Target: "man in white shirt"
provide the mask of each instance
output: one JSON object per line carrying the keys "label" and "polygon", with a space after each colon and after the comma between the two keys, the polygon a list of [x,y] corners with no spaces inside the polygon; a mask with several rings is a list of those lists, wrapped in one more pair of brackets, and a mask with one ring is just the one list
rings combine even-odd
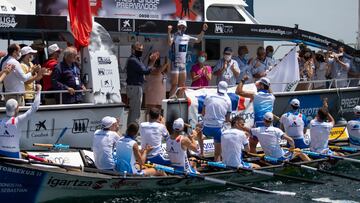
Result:
{"label": "man in white shirt", "polygon": [[334,152],[330,150],[328,146],[328,142],[330,134],[330,132],[333,127],[335,123],[334,119],[328,111],[327,106],[327,102],[324,101],[324,107],[319,109],[317,114],[315,118],[310,122],[310,135],[311,139],[310,146],[310,150],[317,153],[331,155],[339,155],[339,156],[343,155],[342,153]]}
{"label": "man in white shirt", "polygon": [[150,116],[149,122],[145,122],[141,123],[140,127],[141,145],[142,149],[144,149],[146,145],[152,146],[152,150],[147,154],[147,161],[158,164],[163,165],[170,165],[171,163],[169,160],[164,157],[165,156],[165,152],[162,147],[162,140],[165,140],[169,135],[165,125],[164,124],[164,120],[162,116],[160,114],[160,110],[157,108],[151,108],[149,112],[149,118]]}
{"label": "man in white shirt", "polygon": [[235,60],[232,59],[232,50],[229,46],[224,49],[223,55],[223,59],[220,59],[215,66],[213,71],[215,76],[217,76],[217,84],[221,81],[226,81],[228,85],[232,86],[236,85],[238,78],[240,75],[240,70],[238,64]]}
{"label": "man in white shirt", "polygon": [[19,107],[18,102],[14,99],[9,99],[6,103],[6,117],[0,120],[0,156],[3,156],[15,158],[20,158],[20,139],[22,134],[21,131],[22,126],[25,125],[29,118],[36,112],[40,105],[40,99],[41,85],[37,84],[36,89],[37,93],[36,94],[35,99],[30,109],[28,110],[22,115],[18,115],[19,111]]}
{"label": "man in white shirt", "polygon": [[301,149],[310,147],[305,143],[304,138],[304,133],[306,132],[306,128],[305,128],[308,124],[308,122],[305,115],[299,112],[298,110],[300,107],[300,102],[297,98],[293,98],[290,103],[291,109],[290,111],[282,115],[280,119],[281,127],[281,129],[285,130],[285,133],[290,136],[294,140],[295,144],[295,147]]}
{"label": "man in white shirt", "polygon": [[355,119],[351,120],[347,123],[347,130],[348,130],[350,146],[360,149],[360,105],[357,105],[354,109]]}
{"label": "man in white shirt", "polygon": [[[273,119],[274,115],[270,112],[266,112],[264,116],[264,126],[250,129],[250,131],[252,136],[259,141],[262,148],[266,156],[279,161],[290,160],[296,157],[300,157],[304,161],[310,161],[310,158],[306,155],[300,152],[294,152],[295,146],[293,139],[287,135],[280,129],[272,126]],[[281,148],[280,143],[280,139],[285,139],[290,145],[289,151],[285,153],[285,151]]]}
{"label": "man in white shirt", "polygon": [[113,156],[114,149],[117,143],[120,139],[120,137],[117,133],[119,129],[119,123],[117,119],[109,116],[105,116],[101,121],[102,129],[95,131],[93,139],[93,143],[92,148],[95,160],[94,159],[95,164],[98,169],[107,170],[115,170],[115,162]]}
{"label": "man in white shirt", "polygon": [[[227,93],[228,84],[224,81],[222,81],[218,84],[217,93],[215,94],[210,94],[205,97],[204,104],[202,111],[203,119],[203,134],[207,137],[214,137],[214,142],[215,150],[214,157],[215,161],[221,161],[221,138],[222,132],[221,132],[224,122],[230,122],[230,114],[232,111],[231,101]],[[202,153],[203,151],[203,140],[199,138],[199,144]]]}
{"label": "man in white shirt", "polygon": [[[173,62],[171,70],[171,83],[170,96],[174,95],[177,87],[185,87],[186,77],[186,58],[188,49],[188,45],[190,41],[194,41],[196,43],[200,43],[208,27],[207,24],[203,24],[202,31],[197,37],[193,37],[185,34],[187,27],[187,22],[184,20],[179,20],[177,26],[178,31],[174,35],[170,34],[173,28],[170,24],[168,27],[168,42],[169,46],[172,46],[172,53],[173,55],[172,60]],[[183,95],[178,95],[181,96]]]}
{"label": "man in white shirt", "polygon": [[[350,66],[351,62],[350,61],[345,55],[344,48],[340,46],[338,54],[333,54],[329,60],[329,64],[331,65],[331,76],[335,81],[334,86],[337,88],[347,87],[348,81],[346,80],[348,77],[348,71],[349,73],[351,67]],[[337,81],[337,79],[341,79],[341,81]]]}
{"label": "man in white shirt", "polygon": [[232,128],[225,130],[222,134],[221,144],[222,154],[222,162],[228,166],[235,167],[255,168],[259,168],[260,166],[256,164],[244,162],[242,159],[242,152],[243,148],[247,153],[250,149],[248,139],[244,131],[244,125],[245,121],[239,116],[237,116],[232,119],[231,124]]}
{"label": "man in white shirt", "polygon": [[[25,82],[36,77],[37,76],[32,76],[41,69],[38,67],[31,72],[25,74],[18,60],[21,58],[21,50],[19,45],[17,44],[11,44],[8,48],[8,54],[1,62],[1,68],[4,68],[7,64],[11,64],[14,68],[13,73],[6,77],[3,82],[4,82],[5,92],[25,92],[25,88],[24,83]],[[11,98],[16,100],[20,106],[24,106],[25,105],[24,98],[24,94],[15,94],[13,95],[5,95],[5,100],[11,99]]]}

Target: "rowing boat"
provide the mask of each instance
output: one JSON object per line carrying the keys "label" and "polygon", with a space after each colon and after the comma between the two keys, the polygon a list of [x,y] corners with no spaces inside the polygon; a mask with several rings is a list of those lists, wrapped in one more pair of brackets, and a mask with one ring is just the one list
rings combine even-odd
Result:
{"label": "rowing boat", "polygon": [[[154,191],[161,191],[175,189],[185,190],[202,189],[216,186],[216,184],[185,176],[171,175],[164,177],[150,177],[136,176],[94,169],[81,166],[71,166],[56,164],[48,164],[31,161],[24,159],[0,158],[0,198],[1,202],[43,202],[53,200],[68,198],[108,198]],[[239,172],[236,170],[218,170],[213,172],[203,171],[202,175],[229,181],[240,183],[251,183],[271,180],[271,177],[258,174],[253,174],[249,172]],[[294,174],[304,176],[311,176],[311,174],[296,167],[285,167],[282,165],[272,165],[260,168],[259,170],[276,172],[284,174]],[[298,163],[317,167],[325,163],[334,165],[340,162],[323,158],[307,162],[302,162]],[[360,159],[360,152],[347,155],[348,157]]]}

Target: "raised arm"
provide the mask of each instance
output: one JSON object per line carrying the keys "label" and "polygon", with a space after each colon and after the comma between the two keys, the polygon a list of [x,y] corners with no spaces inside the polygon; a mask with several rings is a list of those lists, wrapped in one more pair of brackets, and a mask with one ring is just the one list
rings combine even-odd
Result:
{"label": "raised arm", "polygon": [[236,94],[238,94],[238,95],[252,99],[254,99],[255,93],[250,91],[245,91],[243,88],[243,86],[247,78],[247,76],[245,76],[243,80],[241,80],[236,89]]}
{"label": "raised arm", "polygon": [[14,70],[15,66],[11,65],[12,64],[8,64],[3,68],[4,69],[0,71],[0,82],[4,82],[3,81],[6,77],[8,75]]}
{"label": "raised arm", "polygon": [[195,43],[200,43],[202,40],[207,29],[208,29],[208,25],[205,23],[204,22],[202,29],[202,30],[197,37],[197,41],[196,39]]}
{"label": "raised arm", "polygon": [[20,123],[24,121],[28,118],[34,113],[37,111],[40,105],[40,100],[41,90],[42,88],[40,84],[37,84],[36,86],[36,90],[37,92],[33,103],[30,109],[25,112],[25,113],[21,115],[16,117],[17,123]]}
{"label": "raised arm", "polygon": [[167,42],[168,40],[168,45],[171,46],[173,42],[173,39],[171,35],[171,32],[173,28],[172,25],[169,25],[168,28],[168,38]]}

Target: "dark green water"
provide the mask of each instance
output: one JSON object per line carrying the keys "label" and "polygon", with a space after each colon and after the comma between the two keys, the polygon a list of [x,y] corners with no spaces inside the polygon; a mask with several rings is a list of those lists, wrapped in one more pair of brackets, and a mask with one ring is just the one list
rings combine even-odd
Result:
{"label": "dark green water", "polygon": [[[255,193],[226,187],[206,190],[184,191],[155,192],[151,194],[138,194],[137,196],[123,197],[116,198],[105,201],[105,203],[136,202],[184,202],[188,203],[193,202],[246,202],[254,203],[263,202],[267,203],[274,202],[280,203],[281,202],[291,203],[304,202],[316,202],[316,200],[322,202],[360,202],[360,182],[353,181],[326,175],[322,175],[314,174],[316,179],[321,180],[326,182],[326,184],[316,184],[300,183],[291,181],[277,180],[254,184],[250,185],[263,188],[270,190],[289,191],[297,193],[295,197]],[[333,170],[338,173],[342,173],[356,177],[360,177],[360,164],[355,165],[346,163],[340,165]]]}

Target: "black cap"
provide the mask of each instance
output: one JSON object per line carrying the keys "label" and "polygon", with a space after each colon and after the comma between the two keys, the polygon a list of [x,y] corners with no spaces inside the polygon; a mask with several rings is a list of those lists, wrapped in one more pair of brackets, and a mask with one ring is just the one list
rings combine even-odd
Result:
{"label": "black cap", "polygon": [[230,47],[225,47],[224,52],[224,53],[227,52],[232,52],[232,48]]}

